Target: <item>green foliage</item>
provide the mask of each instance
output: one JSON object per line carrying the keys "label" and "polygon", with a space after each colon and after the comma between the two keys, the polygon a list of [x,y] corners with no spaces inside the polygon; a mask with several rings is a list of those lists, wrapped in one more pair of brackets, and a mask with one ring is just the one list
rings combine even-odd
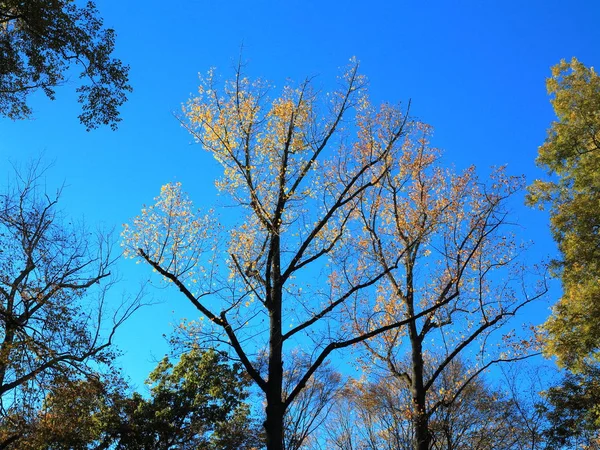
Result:
{"label": "green foliage", "polygon": [[71,0],[0,0],[0,115],[15,119],[21,119],[31,115],[31,110],[27,103],[27,96],[40,88],[50,99],[54,99],[54,88],[66,81],[69,68],[76,63],[82,68],[79,78],[86,79],[87,83],[77,87],[83,111],[78,117],[88,130],[103,125],[110,125],[114,130],[120,119],[118,109],[126,100],[126,93],[132,90],[128,82],[128,68],[119,60],[111,57],[114,48],[115,34],[113,29],[105,29],[93,2],[89,1],[84,7],[79,7]]}
{"label": "green foliage", "polygon": [[57,378],[46,397],[43,408],[35,413],[27,424],[18,423],[17,418],[8,418],[0,425],[0,442],[5,442],[20,431],[20,438],[7,447],[16,450],[76,450],[95,449],[138,450],[183,450],[187,449],[212,450],[248,450],[260,447],[261,438],[256,425],[250,417],[246,388],[248,383],[237,365],[229,365],[223,356],[213,351],[203,352],[193,349],[174,365],[165,357],[149,376],[150,398],[145,398],[138,393],[127,394],[128,388],[120,376],[91,376],[81,379]]}
{"label": "green foliage", "polygon": [[551,180],[536,180],[529,189],[528,203],[550,208],[551,228],[563,259],[555,263],[556,272],[562,280],[564,294],[554,309],[553,315],[545,325],[548,334],[547,353],[557,356],[560,364],[576,369],[582,365],[586,358],[596,356],[600,346],[600,293],[600,178],[600,79],[593,68],[588,68],[574,58],[569,63],[564,60],[552,69],[552,76],[547,82],[548,92],[553,95],[552,104],[558,119],[552,124],[545,142],[539,149],[537,164],[548,171]]}
{"label": "green foliage", "polygon": [[586,366],[579,374],[567,373],[560,385],[551,388],[545,394],[548,404],[542,408],[549,422],[549,428],[544,432],[549,448],[580,448],[581,444],[587,448],[597,448],[588,446],[595,442],[600,444],[600,366]]}
{"label": "green foliage", "polygon": [[215,351],[202,352],[198,350],[193,350],[189,353],[183,355],[175,366],[166,358],[162,360],[154,371],[150,374],[148,382],[151,388],[151,398],[145,401],[139,394],[132,396],[137,405],[135,411],[131,412],[132,432],[122,438],[118,448],[131,449],[226,449],[248,449],[258,445],[258,434],[251,421],[249,407],[244,401],[247,397],[246,389],[248,382],[238,365],[231,366],[226,363],[224,357]]}

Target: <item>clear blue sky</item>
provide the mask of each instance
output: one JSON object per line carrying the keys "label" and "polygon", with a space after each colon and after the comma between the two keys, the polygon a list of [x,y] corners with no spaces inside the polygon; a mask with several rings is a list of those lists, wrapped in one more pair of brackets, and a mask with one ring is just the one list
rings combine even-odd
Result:
{"label": "clear blue sky", "polygon": [[[35,119],[21,122],[0,119],[0,177],[8,171],[8,161],[24,161],[43,152],[47,161],[55,161],[47,185],[68,184],[61,205],[70,216],[84,217],[92,227],[99,223],[120,229],[121,224],[137,214],[142,204],[151,202],[164,182],[180,180],[198,205],[210,204],[214,195],[215,166],[208,154],[203,153],[172,115],[197,87],[197,74],[213,66],[226,76],[239,56],[241,45],[250,75],[265,77],[280,87],[287,78],[298,81],[316,75],[317,84],[327,87],[352,55],[361,61],[362,72],[369,77],[372,97],[377,101],[412,101],[413,114],[435,127],[435,145],[445,149],[445,161],[460,168],[474,163],[485,174],[490,166],[507,164],[511,174],[524,174],[531,180],[541,175],[533,162],[553,115],[544,87],[549,68],[563,58],[575,56],[588,65],[600,65],[600,2],[593,0],[539,0],[401,1],[342,2],[306,0],[266,1],[173,0],[169,2],[97,0],[97,5],[106,25],[117,30],[117,55],[131,66],[131,83],[135,90],[122,111],[123,121],[117,133],[104,129],[87,133],[76,119],[79,109],[73,83],[58,90],[54,103],[37,94],[32,101]],[[122,362],[134,382],[140,384],[154,364],[151,358],[163,356],[168,350],[161,335],[182,317],[196,315],[176,292],[158,289],[153,296],[166,301],[138,313],[119,334],[119,346],[126,352]],[[515,205],[515,215],[524,227],[522,238],[535,240],[537,256],[552,255],[555,250],[547,230],[547,215]],[[133,288],[146,272],[129,261],[119,265],[124,282],[121,289]]]}

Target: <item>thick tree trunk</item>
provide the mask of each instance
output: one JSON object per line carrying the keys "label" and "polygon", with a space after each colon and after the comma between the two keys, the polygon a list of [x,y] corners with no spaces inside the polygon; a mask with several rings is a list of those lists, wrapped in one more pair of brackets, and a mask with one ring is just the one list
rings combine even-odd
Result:
{"label": "thick tree trunk", "polygon": [[268,295],[268,302],[270,325],[268,376],[266,394],[266,419],[264,423],[267,450],[284,450],[284,424],[285,406],[282,398],[283,376],[283,356],[282,321],[282,304],[283,300],[281,278],[279,236],[274,235],[271,242],[271,264],[270,277],[271,283]]}
{"label": "thick tree trunk", "polygon": [[271,331],[269,348],[270,346],[267,387],[266,394],[266,419],[264,423],[266,438],[266,442],[267,450],[283,450],[284,428],[284,418],[285,410],[282,398],[283,372],[281,329],[281,303],[279,307],[274,309],[271,313],[270,321]]}
{"label": "thick tree trunk", "polygon": [[269,398],[269,392],[267,396],[266,419],[264,424],[266,439],[266,446],[267,450],[283,450],[284,446],[284,414],[285,412],[283,403]]}
{"label": "thick tree trunk", "polygon": [[[408,333],[411,345],[411,364],[412,368],[411,379],[411,391],[414,409],[413,424],[415,432],[414,444],[413,446],[414,450],[429,450],[431,443],[431,436],[429,432],[429,424],[426,406],[426,391],[424,385],[424,367],[422,345],[422,339],[418,331],[416,321],[414,320],[408,324]],[[413,274],[412,271],[414,263],[411,259],[407,264],[407,310],[409,317],[415,317],[414,306]]]}
{"label": "thick tree trunk", "polygon": [[[429,450],[431,442],[431,437],[429,431],[428,417],[426,407],[426,393],[423,380],[423,362],[420,339],[413,340],[411,335],[412,350],[412,384],[411,388],[414,411],[413,423],[415,431],[415,435],[414,450]],[[409,330],[409,334],[412,334]]]}

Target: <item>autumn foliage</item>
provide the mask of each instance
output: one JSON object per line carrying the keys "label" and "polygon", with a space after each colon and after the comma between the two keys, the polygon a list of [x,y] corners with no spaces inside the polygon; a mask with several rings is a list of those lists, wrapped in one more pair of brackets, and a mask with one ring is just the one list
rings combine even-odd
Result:
{"label": "autumn foliage", "polygon": [[[223,175],[215,184],[237,207],[237,219],[227,232],[212,213],[197,212],[179,184],[166,184],[153,205],[148,207],[123,230],[125,254],[145,261],[168,282],[174,284],[203,315],[193,326],[195,334],[214,344],[228,346],[266,397],[265,429],[268,449],[283,448],[284,418],[294,407],[294,402],[333,351],[363,342],[380,358],[379,348],[388,347],[387,355],[394,355],[400,342],[410,342],[415,365],[405,373],[414,390],[416,438],[417,449],[429,442],[425,395],[454,357],[505,324],[520,308],[542,295],[545,286],[527,290],[523,268],[518,265],[519,249],[506,229],[507,200],[522,187],[522,181],[497,170],[489,183],[480,182],[471,167],[459,175],[439,166],[440,152],[429,145],[431,127],[412,119],[399,107],[388,104],[372,106],[356,62],[352,62],[339,81],[339,88],[323,99],[308,80],[296,87],[284,87],[278,97],[271,99],[268,83],[245,78],[240,66],[233,80],[220,84],[213,70],[201,82],[199,93],[185,105],[186,128],[223,167]],[[434,332],[446,339],[446,352],[425,377],[423,340]],[[505,352],[475,365],[465,385],[488,365],[530,351],[506,336]],[[305,372],[286,384],[286,364],[292,352],[303,354]],[[461,337],[444,327],[453,323],[464,330]],[[496,273],[509,278],[497,285]],[[459,395],[463,388],[459,385],[451,395]]]}

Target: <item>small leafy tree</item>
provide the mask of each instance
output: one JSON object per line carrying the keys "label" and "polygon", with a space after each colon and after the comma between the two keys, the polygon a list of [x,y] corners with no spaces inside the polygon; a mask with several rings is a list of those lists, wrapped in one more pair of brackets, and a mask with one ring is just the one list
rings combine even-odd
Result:
{"label": "small leafy tree", "polygon": [[27,103],[28,96],[35,91],[42,90],[50,99],[54,99],[55,87],[65,82],[70,67],[78,64],[81,68],[80,78],[87,80],[87,84],[78,87],[79,101],[84,106],[79,118],[88,130],[101,125],[109,125],[114,129],[120,120],[118,109],[126,100],[126,94],[132,90],[128,82],[128,67],[123,65],[121,61],[112,57],[115,38],[114,30],[104,28],[93,1],[88,1],[83,8],[70,0],[1,0],[0,5],[0,115],[15,119],[21,119],[31,115],[31,110]]}
{"label": "small leafy tree", "polygon": [[137,408],[130,412],[129,423],[131,430],[127,435],[121,437],[117,448],[142,450],[150,448],[159,450],[180,449],[237,450],[257,448],[261,445],[260,435],[251,418],[249,405],[245,402],[248,397],[247,388],[250,382],[239,364],[228,365],[222,355],[214,351],[202,352],[196,349],[182,355],[175,366],[165,357],[149,376],[150,399],[145,400],[137,394],[132,399]]}

